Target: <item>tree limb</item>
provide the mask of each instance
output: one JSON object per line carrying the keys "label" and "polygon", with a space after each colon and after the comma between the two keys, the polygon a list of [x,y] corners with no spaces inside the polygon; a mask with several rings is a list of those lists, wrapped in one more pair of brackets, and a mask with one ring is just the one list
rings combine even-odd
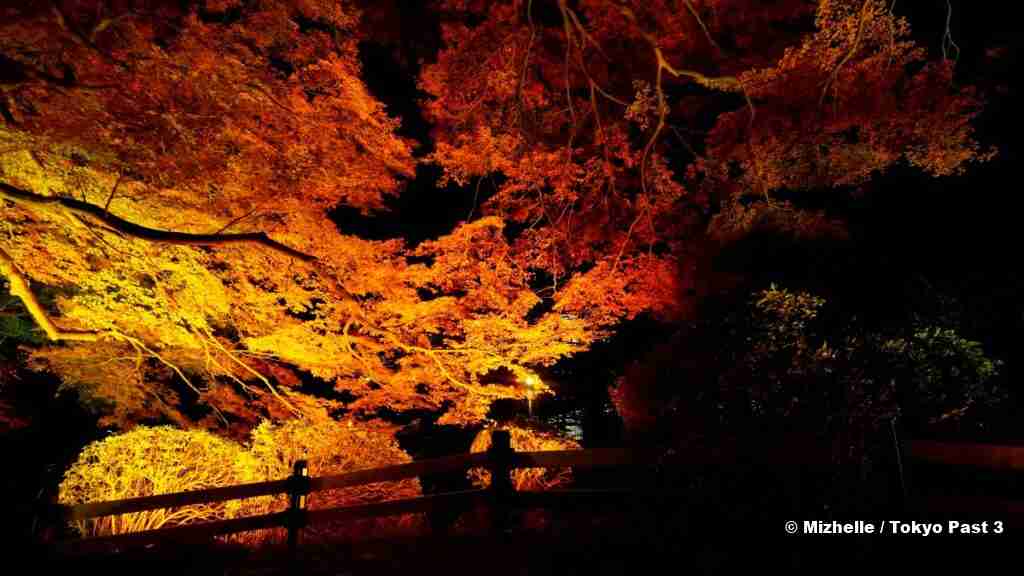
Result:
{"label": "tree limb", "polygon": [[74,214],[91,216],[102,222],[111,228],[126,235],[149,241],[170,244],[208,246],[242,243],[258,244],[278,252],[305,262],[317,261],[317,257],[304,253],[272,239],[263,232],[224,234],[196,234],[183,232],[158,230],[139,225],[110,214],[102,207],[68,197],[43,196],[0,182],[0,198],[5,199],[18,204],[46,208],[55,205]]}
{"label": "tree limb", "polygon": [[[272,240],[265,233],[221,234],[195,234],[156,230],[138,225],[110,214],[102,207],[68,197],[50,197],[40,195],[0,182],[0,198],[22,205],[46,209],[54,207],[67,211],[76,216],[87,215],[97,219],[112,229],[133,237],[156,242],[190,245],[217,245],[235,243],[256,243],[306,262],[315,262],[316,258]],[[0,270],[9,280],[11,294],[21,299],[31,316],[51,340],[81,341],[92,342],[107,339],[127,341],[138,349],[141,342],[117,331],[85,331],[63,330],[54,325],[45,310],[31,291],[25,277],[8,254],[0,248]],[[488,390],[481,386],[462,382],[450,372],[438,355],[445,352],[459,353],[463,351],[428,348],[407,344],[394,332],[375,326],[358,307],[355,316],[365,326],[407,352],[423,354],[433,361],[449,382],[471,393],[492,397],[509,397],[509,394]],[[294,411],[294,407],[275,390],[263,376],[237,359],[221,346],[222,351],[256,377],[262,380],[281,402]],[[339,284],[342,297],[353,302],[358,301]],[[359,338],[348,334],[346,325],[345,339],[350,341]],[[147,352],[156,356],[151,350],[142,348]]]}
{"label": "tree limb", "polygon": [[[668,108],[662,84],[664,71],[677,78],[687,78],[708,89],[726,92],[742,92],[751,111],[751,125],[755,111],[752,101],[739,79],[732,76],[710,77],[695,71],[676,68],[669,63],[660,47],[657,37],[643,29],[635,13],[627,6],[619,6],[620,12],[637,27],[638,31],[650,45],[655,56],[656,72],[655,90],[658,100],[658,122],[653,133],[644,148],[640,166],[641,172],[641,185],[645,195],[647,191],[647,180],[646,175],[648,162],[652,149],[665,126]],[[693,15],[697,17],[695,11]]]}
{"label": "tree limb", "polygon": [[12,257],[0,247],[0,273],[7,277],[11,295],[19,298],[32,318],[51,340],[55,341],[59,340],[93,342],[99,341],[103,334],[93,331],[62,330],[54,324],[45,310],[30,288],[27,280],[16,265]]}
{"label": "tree limb", "polygon": [[109,207],[116,194],[118,188],[123,178],[123,173],[120,173],[105,203],[104,208],[104,212],[107,213],[109,212]]}
{"label": "tree limb", "polygon": [[855,54],[859,49],[862,36],[867,18],[867,10],[869,6],[869,0],[865,0],[859,13],[859,19],[857,31],[850,49],[839,62],[833,70],[823,86],[822,92],[819,101],[819,107],[823,103],[827,95],[829,89],[837,78],[842,68]]}

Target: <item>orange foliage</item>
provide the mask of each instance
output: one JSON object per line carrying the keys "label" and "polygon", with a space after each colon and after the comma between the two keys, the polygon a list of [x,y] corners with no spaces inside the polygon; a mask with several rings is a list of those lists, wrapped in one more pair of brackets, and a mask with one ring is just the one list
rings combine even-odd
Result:
{"label": "orange foliage", "polygon": [[[499,428],[510,432],[512,448],[519,452],[577,450],[581,448],[579,444],[571,440],[535,430],[516,426],[505,425]],[[512,481],[516,490],[537,491],[568,488],[572,481],[572,470],[568,469],[523,468],[512,471]],[[461,517],[454,527],[456,531],[475,533],[485,529],[488,519],[486,510],[479,509],[474,512]],[[552,514],[547,510],[526,510],[516,524],[535,530],[542,530],[551,526]],[[480,431],[474,439],[470,451],[474,453],[483,452],[489,449],[491,444],[491,434],[496,428],[489,427]],[[490,472],[484,469],[470,469],[467,474],[476,488],[487,488],[490,484]]]}
{"label": "orange foliage", "polygon": [[[512,448],[518,452],[578,450],[582,447],[574,441],[549,434],[526,428],[505,425],[498,428],[510,432]],[[545,490],[568,487],[572,479],[571,469],[522,468],[513,470],[512,479],[515,490]],[[486,452],[490,447],[492,431],[496,428],[485,428],[478,433],[471,444],[470,453]],[[490,485],[490,472],[483,469],[470,469],[469,476],[476,487],[484,488]]]}
{"label": "orange foliage", "polygon": [[[328,476],[410,462],[411,458],[401,450],[391,436],[393,430],[358,426],[352,421],[336,422],[321,414],[305,419],[294,419],[278,424],[263,422],[253,430],[249,452],[263,478],[282,478],[291,474],[294,462],[301,459],[308,462],[310,476]],[[394,482],[379,483],[318,492],[310,495],[307,504],[310,509],[324,509],[421,496],[419,481],[415,478]],[[381,537],[384,532],[415,531],[423,522],[419,514],[395,517],[350,521],[309,527],[305,532],[306,539]],[[287,507],[287,499],[281,496],[266,511],[280,511]]]}
{"label": "orange foliage", "polygon": [[[398,240],[366,240],[339,230],[326,214],[333,205],[375,210],[414,172],[411,143],[395,134],[398,123],[367,90],[358,57],[360,13],[348,2],[273,0],[257,2],[145,3],[128,11],[119,3],[65,0],[0,7],[0,59],[7,71],[0,99],[0,181],[28,193],[0,211],[0,248],[16,266],[4,272],[58,293],[43,312],[64,330],[96,333],[99,343],[69,343],[33,350],[34,364],[85,390],[121,426],[149,416],[184,423],[190,402],[212,407],[202,424],[241,437],[262,418],[338,409],[342,403],[302,393],[297,370],[307,372],[356,397],[345,408],[370,416],[379,409],[446,408],[443,422],[479,422],[494,399],[528,397],[526,386],[481,384],[481,376],[502,367],[523,378],[608,336],[619,322],[644,314],[675,320],[685,313],[681,291],[700,284],[693,259],[706,237],[712,206],[722,207],[712,231],[724,237],[756,226],[762,210],[744,208],[743,195],[854,186],[903,159],[933,175],[951,174],[991,156],[972,139],[970,123],[981,103],[971,88],[953,86],[950,62],[930,62],[909,37],[909,23],[893,16],[882,0],[752,2],[744,0],[561,1],[439,2],[445,46],[419,77],[435,147],[426,160],[438,164],[450,182],[497,188],[466,223],[412,249]],[[148,230],[200,233],[259,232],[307,258],[259,244],[215,243],[197,246],[139,239],[95,216],[101,211]],[[832,224],[783,204],[767,215],[797,229]],[[94,207],[90,217],[45,200],[59,195]]]}
{"label": "orange foliage", "polygon": [[952,84],[952,61],[926,62],[925,51],[909,40],[909,22],[891,15],[888,3],[881,0],[821,2],[816,16],[817,31],[786,50],[782,58],[772,66],[744,72],[740,78],[757,104],[758,118],[748,127],[748,113],[738,112],[722,115],[708,138],[710,154],[720,159],[738,161],[745,170],[738,185],[760,194],[781,188],[795,190],[858,185],[902,159],[938,177],[961,172],[969,161],[986,161],[994,153],[982,151],[971,135],[970,123],[982,106],[972,87],[958,88]]}

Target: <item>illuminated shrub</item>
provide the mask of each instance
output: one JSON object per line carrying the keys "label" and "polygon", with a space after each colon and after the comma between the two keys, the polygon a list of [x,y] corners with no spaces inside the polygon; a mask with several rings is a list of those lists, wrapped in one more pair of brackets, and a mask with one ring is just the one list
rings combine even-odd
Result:
{"label": "illuminated shrub", "polygon": [[[382,467],[411,461],[385,430],[369,430],[323,418],[294,419],[280,424],[263,422],[253,431],[250,449],[201,430],[180,430],[169,427],[141,427],[89,444],[66,473],[59,489],[59,502],[69,505],[202,489],[285,478],[291,474],[293,461],[307,459],[311,476],[333,475],[359,469]],[[178,525],[262,514],[284,510],[288,504],[287,495],[280,495],[91,519],[74,526],[84,536],[112,535]],[[310,510],[420,496],[418,479],[318,492],[308,497]],[[311,526],[304,532],[310,537],[358,537],[414,528],[419,525],[419,516],[410,516]],[[284,529],[269,529],[234,536],[230,539],[249,544],[277,542],[284,536]]]}
{"label": "illuminated shrub", "polygon": [[[202,430],[181,430],[170,427],[148,427],[140,426],[128,432],[111,436],[87,445],[66,473],[59,487],[59,502],[70,505],[90,502],[114,500],[261,481],[255,459],[239,445]],[[235,501],[196,505],[97,518],[75,523],[77,530],[84,536],[120,534],[170,526],[224,519],[250,514],[255,506],[252,501]]]}
{"label": "illuminated shrub", "polygon": [[[513,449],[518,452],[575,450],[582,449],[576,442],[553,435],[529,429],[512,426],[505,426],[500,429],[509,430]],[[512,476],[516,490],[545,490],[567,486],[572,481],[571,469],[526,468],[514,470]],[[486,428],[477,435],[471,446],[471,453],[485,452],[491,445],[492,428]],[[470,480],[479,488],[490,486],[490,473],[486,470],[477,468],[469,471]]]}
{"label": "illuminated shrub", "polygon": [[[410,462],[409,456],[401,450],[387,430],[356,427],[353,422],[340,423],[325,417],[289,420],[278,424],[265,421],[253,430],[250,454],[258,464],[262,476],[269,478],[280,478],[291,474],[292,463],[303,458],[308,461],[310,476],[329,476],[357,470],[375,468]],[[418,478],[394,482],[379,483],[318,492],[308,496],[308,507],[314,510],[420,496],[421,492]],[[309,526],[306,531],[314,539],[332,537],[357,538],[369,535],[378,536],[391,532],[413,530],[420,524],[419,515],[407,515],[401,517],[348,521],[344,523]],[[273,511],[282,510],[287,506],[286,498],[281,497],[273,505]]]}

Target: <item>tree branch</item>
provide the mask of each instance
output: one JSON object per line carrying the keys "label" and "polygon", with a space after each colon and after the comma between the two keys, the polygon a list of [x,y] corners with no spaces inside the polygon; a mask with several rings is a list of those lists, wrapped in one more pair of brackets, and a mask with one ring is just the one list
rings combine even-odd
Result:
{"label": "tree branch", "polygon": [[719,53],[723,52],[721,48],[711,35],[709,30],[702,19],[697,12],[690,0],[683,0],[688,10],[697,22],[704,33],[707,40]]}
{"label": "tree branch", "polygon": [[76,43],[94,52],[102,57],[109,62],[118,66],[123,69],[127,69],[127,64],[100,49],[93,41],[94,35],[114,22],[112,20],[99,23],[95,29],[91,32],[88,38],[67,18],[58,2],[51,0],[51,11],[59,27],[70,35],[72,40]]}
{"label": "tree branch", "polygon": [[241,243],[249,243],[258,244],[285,255],[307,262],[317,261],[316,257],[297,250],[272,239],[263,232],[228,234],[196,234],[183,232],[159,230],[139,225],[110,214],[102,207],[68,197],[53,197],[40,195],[0,182],[0,198],[8,200],[17,204],[46,208],[55,205],[71,213],[93,217],[115,230],[129,236],[154,242],[184,245],[211,246]]}
{"label": "tree branch", "polygon": [[657,140],[665,126],[668,107],[663,88],[663,72],[667,72],[677,78],[687,78],[708,89],[729,92],[742,92],[751,111],[751,125],[755,112],[753,103],[741,82],[734,76],[710,77],[695,71],[675,68],[669,63],[661,49],[657,37],[643,29],[635,13],[627,6],[619,6],[620,12],[637,27],[638,31],[650,45],[655,56],[656,72],[655,90],[658,100],[658,122],[653,133],[644,148],[641,163],[641,186],[645,194],[647,193],[647,182],[646,173],[650,154]]}
{"label": "tree branch", "polygon": [[224,233],[228,229],[257,212],[259,208],[254,208],[245,214],[234,219],[229,222],[214,233],[219,235]]}
{"label": "tree branch", "polygon": [[104,208],[104,213],[109,213],[109,207],[116,194],[118,188],[123,178],[123,173],[119,174],[115,183],[105,203]]}
{"label": "tree branch", "polygon": [[857,31],[850,49],[839,62],[833,70],[823,86],[822,92],[819,101],[819,107],[823,103],[827,95],[829,89],[837,78],[842,68],[855,54],[859,48],[865,25],[867,18],[866,16],[869,5],[869,0],[865,0],[859,13],[859,19]]}
{"label": "tree branch", "polygon": [[101,333],[91,331],[62,330],[54,324],[45,310],[30,288],[27,280],[16,265],[12,257],[0,247],[0,273],[7,277],[11,295],[19,298],[32,318],[51,340],[56,341],[64,340],[73,341],[95,342],[101,339]]}
{"label": "tree branch", "polygon": [[[195,387],[179,367],[169,361],[138,339],[127,335],[117,330],[91,331],[63,330],[55,325],[30,288],[27,280],[18,268],[13,258],[0,247],[0,273],[7,278],[11,295],[20,299],[34,321],[47,335],[51,341],[97,342],[101,340],[112,340],[126,342],[134,348],[138,355],[136,360],[137,366],[141,364],[141,356],[143,352],[155,358],[170,369],[200,396],[203,392]],[[211,335],[207,334],[210,340],[227,356],[265,384],[272,394],[294,414],[298,414],[297,409],[280,394],[267,378],[237,358]]]}

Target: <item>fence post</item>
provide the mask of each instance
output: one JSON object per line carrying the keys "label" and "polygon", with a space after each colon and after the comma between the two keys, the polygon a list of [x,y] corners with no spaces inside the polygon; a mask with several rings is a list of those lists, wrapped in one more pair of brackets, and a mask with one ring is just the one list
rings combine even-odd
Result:
{"label": "fence post", "polygon": [[509,522],[515,494],[515,488],[511,478],[513,449],[511,445],[511,439],[510,432],[506,430],[494,430],[491,435],[491,444],[488,450],[488,466],[491,477],[491,489],[492,499],[491,510],[492,530],[499,533],[510,529]]}
{"label": "fence post", "polygon": [[298,460],[294,464],[289,486],[290,504],[288,523],[288,547],[293,559],[296,557],[300,530],[305,526],[306,522],[305,512],[307,503],[307,497],[310,487],[307,460]]}
{"label": "fence post", "polygon": [[890,418],[890,432],[892,440],[898,483],[897,510],[905,515],[915,504],[911,493],[912,487],[912,478],[910,460],[910,456],[904,430],[899,416]]}
{"label": "fence post", "polygon": [[45,545],[54,544],[62,530],[68,523],[67,515],[68,509],[61,505],[56,494],[52,494],[45,498],[40,497],[35,503],[30,535],[33,542]]}

